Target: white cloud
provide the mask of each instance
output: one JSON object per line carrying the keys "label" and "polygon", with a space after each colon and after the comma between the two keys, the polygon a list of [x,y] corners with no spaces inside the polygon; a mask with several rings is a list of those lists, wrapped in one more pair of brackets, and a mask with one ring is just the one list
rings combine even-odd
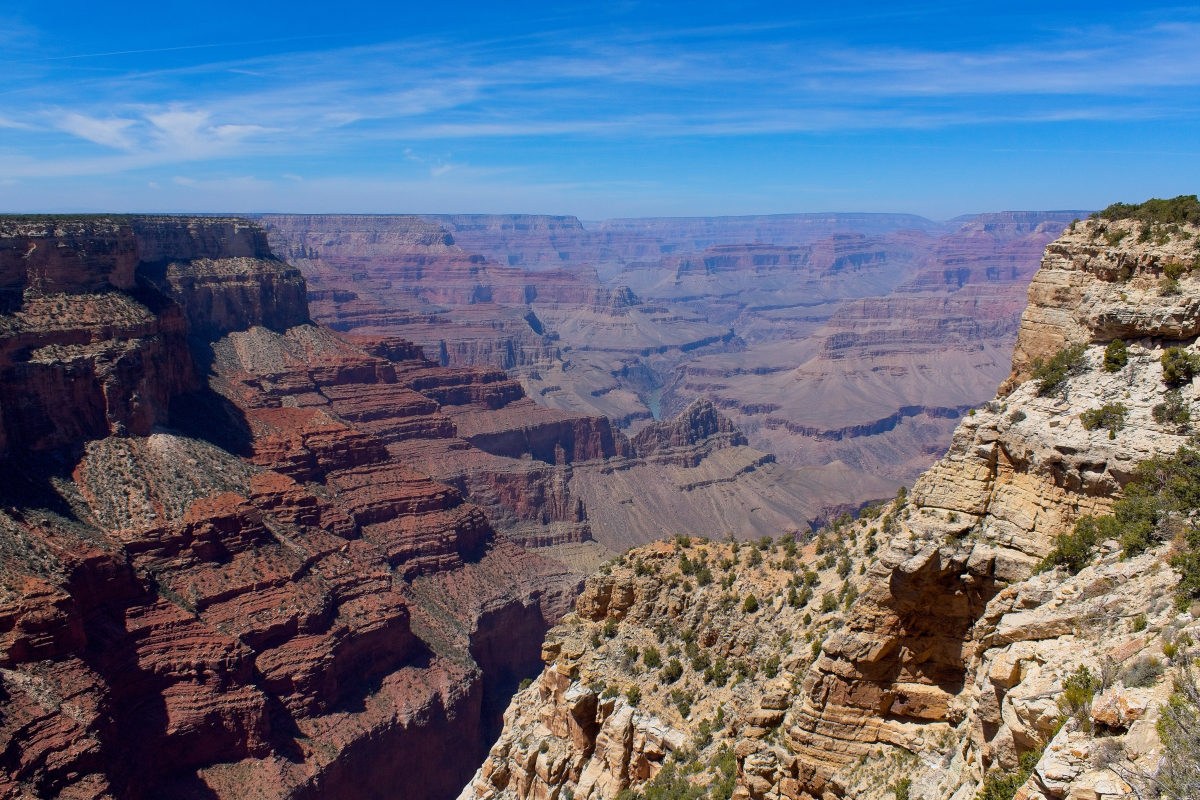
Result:
{"label": "white cloud", "polygon": [[92,142],[121,150],[132,150],[134,142],[128,130],[136,124],[135,120],[111,117],[103,120],[72,112],[64,114],[57,125],[60,129]]}

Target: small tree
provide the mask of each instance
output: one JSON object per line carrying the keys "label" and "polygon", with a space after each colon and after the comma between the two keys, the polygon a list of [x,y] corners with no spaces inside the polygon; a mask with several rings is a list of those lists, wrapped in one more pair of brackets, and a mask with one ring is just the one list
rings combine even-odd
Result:
{"label": "small tree", "polygon": [[1178,430],[1186,428],[1190,422],[1190,411],[1179,390],[1170,390],[1165,394],[1163,402],[1156,404],[1152,410],[1152,417],[1156,423],[1173,427]]}
{"label": "small tree", "polygon": [[1032,376],[1037,382],[1037,395],[1042,396],[1053,396],[1061,394],[1066,387],[1066,382],[1069,377],[1082,371],[1086,365],[1085,361],[1086,345],[1079,344],[1059,351],[1047,361],[1037,357],[1032,363]]}
{"label": "small tree", "polygon": [[1170,347],[1165,350],[1161,360],[1163,371],[1163,381],[1169,385],[1177,385],[1191,381],[1197,371],[1197,357],[1181,347]]}
{"label": "small tree", "polygon": [[1120,339],[1115,339],[1106,347],[1104,355],[1104,368],[1106,372],[1114,373],[1119,371],[1127,365],[1128,361],[1128,349],[1126,343]]}
{"label": "small tree", "polygon": [[755,613],[759,608],[759,604],[757,599],[754,594],[749,594],[745,599],[742,606],[743,613]]}

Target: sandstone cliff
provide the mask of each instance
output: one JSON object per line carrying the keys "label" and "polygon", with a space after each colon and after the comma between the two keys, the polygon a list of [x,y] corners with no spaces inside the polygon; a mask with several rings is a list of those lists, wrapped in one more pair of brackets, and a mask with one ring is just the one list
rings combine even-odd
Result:
{"label": "sandstone cliff", "polygon": [[[505,731],[462,797],[604,797],[709,786],[714,796],[749,798],[921,797],[965,799],[1006,776],[1018,798],[1093,798],[1134,795],[1137,773],[1156,770],[1163,748],[1154,722],[1172,688],[1163,668],[1189,663],[1200,628],[1191,611],[1180,614],[1173,595],[1180,576],[1166,559],[1185,545],[1165,517],[1145,552],[1127,542],[1103,541],[1071,571],[1061,566],[1038,570],[1081,518],[1108,512],[1148,457],[1172,455],[1186,440],[1186,416],[1162,414],[1163,403],[1194,407],[1192,375],[1163,374],[1166,347],[1174,364],[1187,363],[1197,332],[1189,322],[1200,288],[1192,276],[1200,227],[1092,219],[1048,246],[1023,319],[1011,378],[1001,396],[963,418],[949,451],[906,495],[852,523],[842,521],[798,553],[789,536],[764,543],[757,557],[726,543],[688,541],[633,550],[591,578],[572,615],[548,635],[544,672],[508,709]],[[1128,344],[1123,359],[1106,358],[1106,346],[1118,335]],[[1111,402],[1120,421],[1096,425],[1096,411]],[[1063,366],[1028,380],[1035,363]],[[1053,361],[1065,344],[1083,346]]]}

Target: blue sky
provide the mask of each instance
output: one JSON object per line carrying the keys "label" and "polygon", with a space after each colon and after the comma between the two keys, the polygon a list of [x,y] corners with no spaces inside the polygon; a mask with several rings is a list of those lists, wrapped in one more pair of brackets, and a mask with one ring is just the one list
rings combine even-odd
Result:
{"label": "blue sky", "polygon": [[1200,7],[1143,4],[819,3],[568,3],[527,8],[508,3],[469,4],[212,2],[204,4],[42,2],[0,2],[0,211],[516,212],[574,214],[588,220],[619,216],[772,213],[842,210],[911,212],[942,219],[970,212],[1010,209],[1073,209],[1200,191]]}

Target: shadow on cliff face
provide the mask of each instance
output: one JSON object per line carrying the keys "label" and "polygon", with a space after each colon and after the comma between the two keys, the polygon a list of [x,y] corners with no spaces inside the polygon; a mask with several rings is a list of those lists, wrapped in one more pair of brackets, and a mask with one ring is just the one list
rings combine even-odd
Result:
{"label": "shadow on cliff face", "polygon": [[196,391],[175,396],[171,399],[168,414],[170,426],[186,436],[208,442],[240,457],[251,457],[253,436],[249,423],[243,410],[207,385],[205,377],[211,375],[211,367],[215,357],[209,344],[193,338],[189,342],[192,358],[201,377],[202,388]]}
{"label": "shadow on cliff face", "polygon": [[73,522],[80,521],[67,498],[63,496],[60,487],[71,485],[73,466],[80,460],[80,448],[68,448],[63,450],[39,452],[19,452],[6,454],[0,461],[0,474],[5,478],[0,483],[0,506],[18,511],[40,510],[57,515]]}
{"label": "shadow on cliff face", "polygon": [[480,747],[484,754],[498,738],[503,728],[503,713],[524,679],[536,677],[542,671],[541,648],[546,632],[550,626],[544,618],[538,605],[525,606],[515,600],[501,608],[483,613],[471,638],[470,654],[483,673],[483,687],[480,732]]}

